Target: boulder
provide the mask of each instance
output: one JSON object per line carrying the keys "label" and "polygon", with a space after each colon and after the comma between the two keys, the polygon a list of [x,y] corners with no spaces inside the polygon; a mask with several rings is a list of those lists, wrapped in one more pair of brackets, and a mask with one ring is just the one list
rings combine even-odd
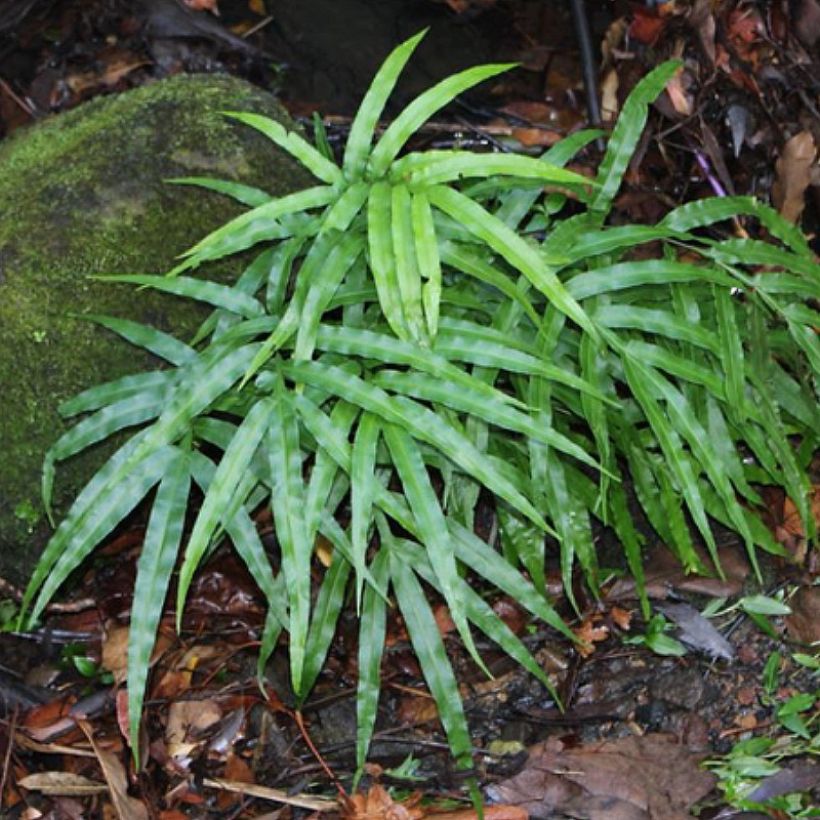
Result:
{"label": "boulder", "polygon": [[[89,280],[88,275],[108,273],[161,273],[172,267],[174,258],[206,233],[238,213],[241,208],[224,196],[192,187],[168,184],[164,180],[182,176],[208,176],[242,181],[281,196],[310,182],[299,166],[256,131],[222,117],[220,110],[251,110],[285,121],[288,117],[272,95],[235,78],[212,75],[182,75],[115,96],[100,98],[18,133],[0,145],[0,517],[0,577],[23,584],[50,534],[40,499],[40,473],[44,453],[67,427],[57,412],[58,404],[89,386],[159,364],[112,333],[76,316],[89,313],[114,315],[144,322],[184,337],[192,334],[205,312],[194,303],[154,291]],[[110,450],[104,445],[58,465],[56,512],[60,514]],[[241,258],[204,272],[222,277],[234,275],[241,269]]]}

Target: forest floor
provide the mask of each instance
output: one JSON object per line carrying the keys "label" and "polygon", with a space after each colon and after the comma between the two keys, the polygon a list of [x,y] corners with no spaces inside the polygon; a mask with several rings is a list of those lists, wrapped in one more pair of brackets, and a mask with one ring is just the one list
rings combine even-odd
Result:
{"label": "forest floor", "polygon": [[[149,752],[142,771],[133,772],[124,738],[126,644],[135,566],[144,531],[138,519],[102,550],[35,633],[0,633],[0,818],[287,817],[336,812],[348,818],[471,818],[465,775],[454,767],[400,618],[390,619],[379,717],[360,796],[348,798],[355,767],[356,628],[352,616],[343,617],[324,670],[309,701],[296,713],[282,653],[276,653],[259,688],[254,661],[265,610],[259,589],[227,546],[206,564],[192,588],[181,633],[167,610],[154,658],[141,746]],[[739,541],[727,533],[720,541],[725,578],[684,575],[662,544],[651,545],[646,574],[657,617],[646,623],[610,535],[601,532],[601,564],[610,569],[598,600],[579,590],[576,613],[553,583],[556,604],[583,642],[580,648],[531,623],[516,602],[500,596],[490,602],[551,676],[564,706],[491,645],[479,646],[495,678],[488,680],[463,653],[443,605],[437,622],[456,666],[473,738],[477,777],[493,820],[524,817],[637,818],[814,817],[820,789],[818,754],[820,603],[817,554],[807,546],[789,498],[771,490],[767,522],[789,556],[765,561],[762,587],[753,577]],[[417,146],[539,152],[588,122],[582,68],[568,4],[508,0],[220,1],[220,16],[180,8],[174,0],[37,3],[13,28],[0,28],[0,133],[6,135],[43,116],[180,71],[227,71],[278,91],[293,116],[305,123],[318,110],[333,146],[342,145],[350,118],[378,64],[395,44],[428,24],[432,32],[397,102],[448,73],[482,61],[514,60],[520,68],[424,127]],[[605,125],[611,121],[628,91],[647,70],[669,56],[685,58],[686,68],[661,99],[617,202],[615,221],[653,221],[680,202],[706,195],[751,194],[768,201],[812,235],[818,228],[820,181],[815,151],[820,137],[820,6],[814,0],[792,3],[694,2],[591,4],[593,39],[605,43],[596,67]],[[732,788],[754,781],[758,808],[739,813],[728,805]],[[593,169],[601,157],[593,145],[578,164]],[[18,593],[5,584],[0,599]],[[820,489],[813,509],[820,523]]]}

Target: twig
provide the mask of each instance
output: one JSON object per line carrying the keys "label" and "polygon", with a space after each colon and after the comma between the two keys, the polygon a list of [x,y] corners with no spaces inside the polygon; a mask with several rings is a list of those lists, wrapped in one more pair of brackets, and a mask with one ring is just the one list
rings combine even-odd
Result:
{"label": "twig", "polygon": [[5,793],[5,788],[10,768],[11,756],[13,745],[15,741],[15,731],[18,715],[18,708],[15,708],[12,713],[11,720],[9,721],[7,737],[7,746],[4,757],[2,769],[0,773],[0,800]]}
{"label": "twig", "polygon": [[247,795],[253,797],[320,812],[338,811],[340,807],[338,801],[304,795],[290,795],[283,790],[252,784],[218,778],[207,778],[202,781],[205,787]]}

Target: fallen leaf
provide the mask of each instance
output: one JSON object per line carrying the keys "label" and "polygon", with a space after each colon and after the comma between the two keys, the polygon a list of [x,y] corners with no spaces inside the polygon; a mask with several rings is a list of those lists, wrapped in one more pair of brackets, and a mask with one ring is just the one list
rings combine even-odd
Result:
{"label": "fallen leaf", "polygon": [[600,623],[600,616],[596,615],[585,619],[580,626],[573,630],[580,643],[575,647],[577,652],[583,657],[589,657],[595,650],[595,643],[602,642],[608,638],[609,634],[609,628],[605,625]]}
{"label": "fallen leaf", "polygon": [[784,218],[794,223],[798,222],[805,206],[805,193],[810,182],[811,172],[817,153],[813,136],[810,131],[804,130],[789,139],[784,145],[779,158],[775,164],[776,178],[772,186],[772,198],[776,208]]}
{"label": "fallen leaf", "polygon": [[78,724],[85,734],[96,756],[102,770],[115,811],[119,820],[148,820],[148,812],[146,807],[140,800],[129,795],[125,768],[114,752],[103,748],[96,740],[90,725],[84,721],[78,721]]}
{"label": "fallen leaf", "polygon": [[172,703],[169,709],[168,719],[165,735],[169,756],[176,758],[187,757],[203,741],[198,738],[191,738],[191,732],[198,735],[218,722],[222,716],[222,712],[218,705],[212,700],[185,700]]}
{"label": "fallen leaf", "polygon": [[418,820],[424,816],[424,811],[418,805],[420,794],[413,794],[403,802],[395,802],[386,789],[379,784],[375,784],[365,793],[357,793],[353,795],[346,801],[342,814],[343,820]]}
{"label": "fallen leaf", "polygon": [[59,771],[48,771],[29,775],[19,780],[18,785],[23,788],[32,791],[38,791],[44,794],[53,795],[68,795],[79,796],[105,793],[108,789],[105,784],[80,775]]}
{"label": "fallen leaf", "polygon": [[552,739],[533,747],[523,770],[510,779],[488,787],[487,794],[492,802],[521,806],[534,816],[543,817],[558,813],[598,820],[685,820],[690,817],[687,809],[711,791],[716,778],[698,767],[703,754],[694,752],[670,735],[649,734],[642,737],[629,737],[568,748],[560,740]]}
{"label": "fallen leaf", "polygon": [[221,16],[217,4],[217,0],[183,0],[183,1],[187,7],[194,11],[207,11],[217,16]]}
{"label": "fallen leaf", "polygon": [[791,639],[799,642],[808,644],[820,641],[820,587],[814,586],[803,586],[791,598],[789,602],[792,612],[785,620],[786,628]]}

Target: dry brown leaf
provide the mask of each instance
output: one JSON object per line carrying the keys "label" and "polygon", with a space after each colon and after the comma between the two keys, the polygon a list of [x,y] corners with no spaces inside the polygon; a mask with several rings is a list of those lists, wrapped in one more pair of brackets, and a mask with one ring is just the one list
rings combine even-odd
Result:
{"label": "dry brown leaf", "polygon": [[820,641],[820,587],[814,586],[810,587],[806,586],[799,589],[789,601],[792,612],[785,620],[787,631],[793,640],[808,644]]}
{"label": "dry brown leaf", "polygon": [[95,738],[90,725],[84,721],[78,721],[78,724],[85,734],[96,756],[102,770],[117,817],[121,820],[148,820],[148,812],[146,806],[138,799],[130,796],[127,791],[128,786],[125,768],[113,751],[102,748]]}
{"label": "dry brown leaf", "polygon": [[776,207],[783,217],[793,223],[798,222],[805,206],[805,192],[810,183],[812,167],[815,163],[817,151],[813,136],[808,130],[804,130],[791,138],[786,142],[776,163],[776,178],[772,188],[772,198]]}
{"label": "dry brown leaf", "polygon": [[80,775],[59,771],[48,771],[29,775],[17,781],[19,786],[31,791],[38,791],[44,794],[53,795],[66,795],[81,796],[105,793],[108,789],[105,784]]}
{"label": "dry brown leaf", "polygon": [[577,652],[583,657],[589,657],[595,650],[595,643],[602,642],[608,638],[609,634],[609,628],[605,625],[600,623],[600,616],[593,616],[593,617],[585,619],[579,627],[573,630],[574,633],[581,643],[575,647]]}
{"label": "dry brown leaf", "polygon": [[186,6],[187,6],[194,11],[208,11],[217,16],[221,16],[218,7],[217,0],[183,0]]}
{"label": "dry brown leaf", "polygon": [[557,143],[562,139],[562,135],[558,132],[540,128],[533,127],[531,128],[513,128],[511,132],[512,136],[522,145],[526,147],[549,147]]}
{"label": "dry brown leaf", "polygon": [[576,748],[567,748],[560,740],[552,739],[533,747],[524,769],[514,777],[487,788],[491,801],[520,806],[536,816],[550,816],[560,813],[596,820],[681,820],[691,817],[686,810],[714,787],[715,777],[699,768],[701,755],[678,743],[673,736],[658,734],[649,734],[642,737],[629,737],[590,744]]}
{"label": "dry brown leaf", "polygon": [[346,820],[418,820],[424,816],[424,811],[417,805],[421,796],[415,793],[406,800],[401,802],[394,802],[387,790],[379,784],[375,784],[365,793],[356,793],[347,800],[341,816]]}
{"label": "dry brown leaf", "polygon": [[202,741],[189,739],[189,732],[200,733],[217,723],[222,718],[222,709],[212,700],[188,700],[173,702],[169,708],[168,719],[165,735],[169,756],[179,758],[188,756]]}

